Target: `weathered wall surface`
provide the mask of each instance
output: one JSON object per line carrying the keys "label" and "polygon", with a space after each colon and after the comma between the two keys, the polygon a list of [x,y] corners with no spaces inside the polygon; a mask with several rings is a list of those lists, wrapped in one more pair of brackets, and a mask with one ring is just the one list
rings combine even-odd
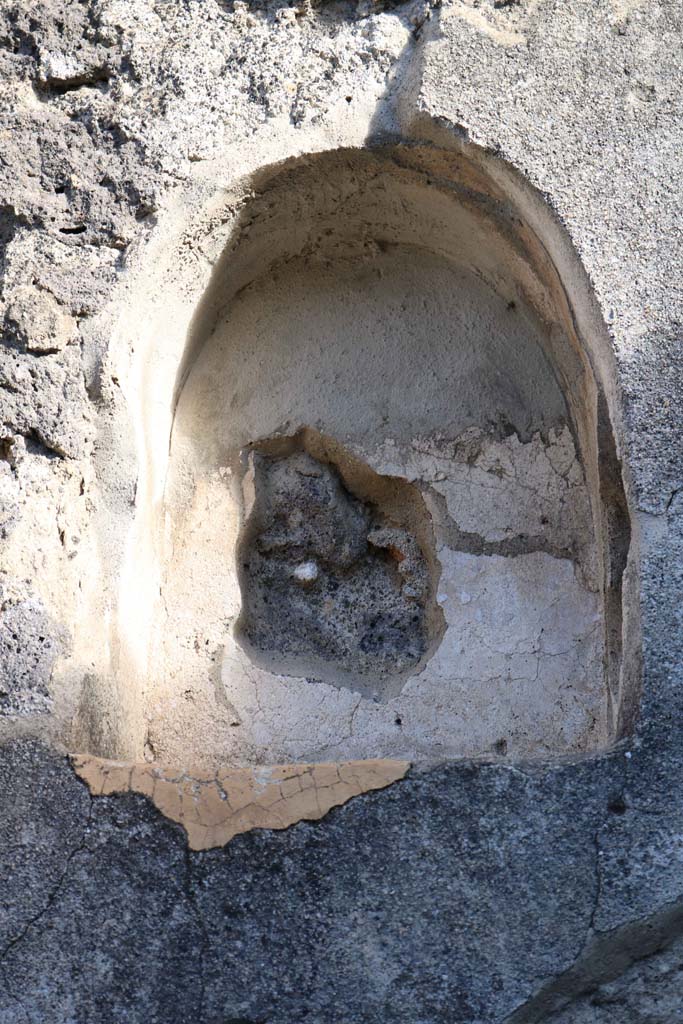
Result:
{"label": "weathered wall surface", "polygon": [[[272,762],[369,756],[422,757],[475,756],[503,749],[511,756],[583,751],[606,744],[606,723],[600,608],[588,494],[569,426],[564,398],[539,342],[540,329],[531,316],[440,259],[399,247],[320,270],[321,260],[293,263],[242,291],[194,362],[176,409],[165,503],[169,523],[162,612],[156,630],[165,640],[153,664],[160,683],[149,685],[149,738],[159,757],[171,763],[226,758]],[[345,445],[338,458],[360,460],[354,475],[381,474],[364,485],[376,504],[361,504],[380,526],[388,504],[404,507],[398,566],[380,578],[371,570],[367,552],[389,542],[361,527],[358,494],[345,516],[338,500],[332,514],[329,496],[316,497],[311,488],[316,462],[293,468],[276,508],[264,508],[259,471],[250,470],[253,542],[240,543],[240,493],[226,484],[245,475],[238,453],[256,439],[309,429]],[[431,552],[431,571],[423,557],[424,595],[406,572],[409,538]],[[250,614],[244,629],[267,647],[259,656],[221,625],[225,619],[237,621],[244,597]],[[375,649],[401,654],[401,644],[415,653],[391,679]],[[410,495],[393,496],[389,480],[404,481],[422,507],[410,511]],[[217,684],[224,694],[224,729],[211,709]],[[196,726],[178,727],[178,708],[188,704],[188,693]],[[295,646],[301,636],[319,636],[317,657]],[[312,566],[316,578],[298,581],[293,576],[296,564]],[[324,541],[331,531],[341,564],[334,566]],[[262,604],[255,599],[255,573],[265,578]],[[325,442],[313,442],[324,459]]]}
{"label": "weathered wall surface", "polygon": [[[0,1022],[70,1022],[388,1022],[672,1021],[683,998],[676,957],[683,932],[682,791],[683,382],[680,223],[680,11],[675,3],[450,2],[432,10],[426,5],[287,7],[278,4],[12,3],[2,3],[0,175],[2,600],[0,620],[1,929]],[[173,389],[179,360],[150,359],[141,371],[133,352],[161,333],[165,349],[182,353],[190,319],[227,238],[227,209],[245,198],[234,183],[274,161],[342,147],[370,146],[407,137],[439,144],[452,139],[525,176],[561,222],[588,275],[616,362],[611,402],[637,539],[644,674],[637,728],[608,753],[528,764],[506,761],[502,747],[483,761],[417,766],[387,788],[355,797],[319,821],[237,836],[224,848],[190,853],[183,832],[139,794],[92,796],[66,759],[68,751],[153,760],[137,675],[143,662],[133,640],[152,621],[160,581],[151,564],[126,612],[130,648],[115,646],[122,629],[109,595],[125,590],[144,500],[154,510],[157,452],[168,451],[170,413],[159,396]],[[497,554],[459,552],[457,569],[476,591]],[[406,452],[380,446],[362,454],[379,473],[408,465]],[[569,243],[551,254],[567,288],[579,272]],[[441,496],[456,509],[464,481],[456,476]],[[153,396],[139,421],[130,414],[137,392]],[[489,543],[498,543],[496,516],[484,520]],[[476,494],[478,467],[468,465],[466,486]],[[439,470],[431,452],[415,476]],[[169,721],[192,720],[180,703]]]}

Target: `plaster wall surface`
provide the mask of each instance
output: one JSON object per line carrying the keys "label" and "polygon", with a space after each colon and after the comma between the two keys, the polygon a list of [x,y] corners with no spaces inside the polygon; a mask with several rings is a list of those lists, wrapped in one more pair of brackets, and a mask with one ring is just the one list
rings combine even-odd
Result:
{"label": "plaster wall surface", "polygon": [[[289,264],[249,285],[227,309],[191,368],[176,411],[165,502],[168,540],[159,651],[152,659],[159,682],[149,689],[149,742],[163,761],[183,763],[197,759],[271,762],[368,756],[424,757],[581,751],[607,743],[609,734],[597,555],[587,486],[570,429],[566,402],[543,347],[543,327],[523,303],[508,302],[474,274],[424,251],[394,246],[328,265],[324,254]],[[379,669],[347,668],[341,682],[334,679],[335,654],[326,652],[315,662],[289,665],[286,652],[297,601],[305,609],[326,581],[295,581],[283,599],[281,634],[265,663],[240,641],[240,563],[257,558],[239,543],[245,515],[240,454],[252,443],[314,429],[348,454],[386,479],[408,481],[421,495],[434,560],[432,597],[442,612],[427,646],[392,686]],[[373,624],[373,598],[352,580],[315,609],[309,630],[326,617],[339,620],[345,599],[362,608],[361,625],[351,647],[393,627]],[[316,557],[315,520],[311,535],[303,537],[288,572]],[[331,523],[338,551],[343,547],[341,525]],[[296,515],[313,516],[310,501]],[[323,459],[334,457],[319,439]],[[278,601],[272,587],[265,601]]]}
{"label": "plaster wall surface", "polygon": [[[384,8],[334,4],[298,12],[281,4],[114,2],[20,4],[2,3],[0,176],[2,600],[0,619],[0,855],[4,912],[0,920],[0,1018],[2,1024],[131,1021],[412,1024],[634,1019],[670,1024],[682,999],[676,963],[683,926],[681,868],[683,499],[680,201],[680,5],[599,0],[422,4]],[[637,644],[642,619],[643,696],[613,681],[612,734],[623,738],[607,752],[512,762],[504,754],[414,769],[384,790],[356,797],[314,824],[251,831],[212,851],[188,851],[184,833],[139,794],[92,797],[65,757],[76,749],[129,759],[144,754],[145,646],[159,597],[161,544],[142,559],[139,536],[159,537],[177,373],[199,304],[245,200],[260,203],[259,168],[314,153],[395,144],[397,139],[476,155],[530,225],[566,289],[589,298],[573,306],[605,394],[634,530],[623,588],[641,599],[625,602],[622,660],[640,680]],[[473,513],[492,544],[509,523],[476,497],[491,457],[545,464],[549,438],[567,452],[561,422],[535,432],[478,437],[484,464],[457,470],[441,498],[456,521]],[[398,463],[434,485],[441,455],[428,448],[413,466],[410,440],[430,435],[429,428],[358,454],[382,473]],[[588,442],[596,423],[574,424],[594,522],[598,475]],[[459,573],[511,563],[511,556],[454,549]],[[137,578],[137,598],[125,612],[131,648],[121,659],[120,584]],[[564,365],[561,390],[598,409],[583,378]],[[539,550],[526,560],[559,559]],[[137,577],[121,575],[137,559]]]}

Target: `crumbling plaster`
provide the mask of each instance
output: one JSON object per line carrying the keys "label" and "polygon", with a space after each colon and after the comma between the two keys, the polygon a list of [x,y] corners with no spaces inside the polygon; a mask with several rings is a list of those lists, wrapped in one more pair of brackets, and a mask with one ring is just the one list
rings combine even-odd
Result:
{"label": "crumbling plaster", "polygon": [[[53,673],[54,722],[69,746],[93,748],[111,756],[140,757],[147,730],[143,694],[156,651],[151,636],[162,627],[157,614],[164,570],[159,505],[166,484],[168,447],[176,396],[218,303],[247,284],[267,258],[289,259],[309,243],[310,225],[332,223],[332,251],[341,200],[350,223],[365,217],[365,244],[372,246],[372,235],[382,223],[392,246],[403,240],[461,261],[478,248],[477,271],[512,302],[523,294],[539,313],[583,338],[577,350],[550,335],[550,357],[567,399],[592,503],[593,529],[599,534],[610,529],[598,522],[599,476],[595,453],[595,373],[605,391],[605,415],[620,429],[608,343],[576,259],[541,200],[509,169],[443,131],[438,118],[424,117],[418,82],[430,10],[415,7],[400,16],[379,13],[358,24],[358,45],[383,56],[374,67],[376,101],[371,105],[333,104],[324,118],[285,119],[270,110],[267,124],[208,152],[185,151],[191,174],[153,211],[154,202],[143,200],[136,211],[143,229],[138,239],[128,243],[114,290],[102,310],[84,319],[87,381],[94,396],[102,396],[96,424],[89,404],[83,405],[84,430],[96,437],[92,456],[82,467],[73,525],[44,547],[49,556],[37,593],[55,619],[75,622],[72,640]],[[108,76],[98,48],[81,56],[85,71],[71,70],[67,57],[41,56],[40,87],[57,94],[59,108],[69,111],[89,72],[95,89],[108,97]],[[633,657],[624,660],[631,675],[620,692],[621,665],[611,666],[606,706],[594,714],[602,742],[627,728],[635,707],[638,671]],[[85,279],[68,260],[62,264],[68,276],[43,278],[39,286],[67,299],[67,288],[85,287]],[[519,209],[500,237],[506,256],[486,242],[486,228],[472,213],[479,196],[484,219],[506,221],[512,208]],[[9,247],[7,324],[13,329],[20,303],[12,257],[23,237],[20,231]],[[637,642],[633,581],[625,600],[627,618],[616,630]],[[353,147],[390,138],[403,140],[400,146],[363,158]],[[236,31],[265,29],[259,18],[238,7],[233,22]],[[7,563],[21,566],[28,548],[18,533]],[[105,39],[118,13],[100,11],[97,31]],[[280,180],[284,201],[269,210],[264,195]],[[302,21],[304,35],[333,28],[326,15],[320,23]],[[341,238],[334,258],[355,258]],[[134,61],[142,38],[133,33],[129,60]],[[70,300],[72,312],[89,305],[75,293]],[[79,559],[65,548],[69,537],[77,537]],[[385,173],[396,198],[383,196]],[[119,101],[137,108],[123,87]],[[353,184],[369,174],[369,191]],[[32,513],[23,517],[30,531],[36,527]],[[49,579],[58,581],[58,594],[49,594]],[[56,188],[57,206],[64,205],[62,186]],[[580,345],[589,344],[591,368]],[[635,580],[633,559],[625,580]],[[331,154],[298,160],[302,153]],[[429,199],[419,196],[431,179]],[[172,135],[163,141],[180,145],[181,138]],[[26,245],[35,247],[37,236],[26,236]],[[387,79],[385,62],[396,62]],[[315,185],[322,172],[330,181]]]}
{"label": "crumbling plaster", "polygon": [[166,818],[183,826],[191,849],[202,850],[224,845],[235,836],[255,828],[281,830],[303,820],[317,820],[325,816],[333,807],[342,805],[355,796],[388,786],[404,776],[409,767],[408,762],[368,759],[355,762],[279,765],[265,766],[257,770],[233,768],[218,773],[184,772],[143,763],[134,765],[78,755],[73,758],[74,769],[96,796],[131,792],[146,795]]}
{"label": "crumbling plaster", "polygon": [[[112,315],[96,318],[123,266],[134,266],[135,242],[169,204],[167,188],[191,194],[204,172],[221,181],[204,157],[231,132],[247,171],[282,155],[271,122],[260,129],[258,159],[251,159],[254,132],[274,112],[297,152],[366,141],[335,123],[335,111],[374,105],[405,39],[418,34],[397,64],[372,132],[394,129],[394,99],[426,115],[429,134],[454,132],[514,167],[539,190],[564,226],[572,245],[555,236],[552,262],[572,281],[578,252],[606,324],[606,345],[594,356],[608,367],[614,350],[625,416],[614,392],[608,396],[638,525],[645,678],[637,736],[609,755],[557,766],[454,765],[417,774],[384,792],[359,798],[316,825],[240,837],[226,850],[187,855],[184,838],[139,797],[90,798],[59,754],[79,699],[84,665],[62,663],[50,681],[53,714],[4,719],[2,756],[4,905],[0,1018],[61,1023],[67,1019],[196,1020],[338,1021],[341,1009],[349,1021],[481,1020],[610,1019],[604,1003],[616,994],[634,1020],[641,1011],[668,1024],[678,996],[676,975],[667,970],[681,932],[680,812],[681,764],[681,420],[679,188],[680,11],[677,4],[591,3],[449,4],[425,27],[413,9],[305,16],[201,3],[170,10],[150,4],[4,5],[2,15],[10,45],[2,49],[4,134],[2,255],[6,296],[31,276],[77,320],[77,344],[41,355],[23,351],[21,337],[5,352],[6,418],[17,466],[2,464],[25,534],[9,546],[6,586],[26,608],[25,635],[43,636],[46,620],[33,598],[94,639],[87,666],[103,665],[101,589],[78,588],[77,558],[100,565],[108,512],[128,516],[135,480],[125,476],[136,454],[107,459],[107,419],[121,398],[103,363]],[[93,721],[79,735],[96,736],[100,749],[120,750],[119,702],[94,686]],[[66,486],[67,525],[99,506],[103,530],[53,530],[54,514]],[[88,396],[106,407],[98,422],[99,480],[108,473],[113,486],[100,490],[88,472],[94,435]],[[48,747],[28,741],[25,733],[41,735]],[[164,243],[151,256],[163,263]],[[292,80],[290,58],[302,71]]]}
{"label": "crumbling plaster", "polygon": [[[100,576],[111,612],[107,650],[111,661],[99,670],[119,722],[99,752],[139,759],[144,745],[167,761],[273,760],[338,756],[437,756],[579,750],[606,745],[633,716],[638,684],[634,559],[618,568],[617,624],[607,621],[607,669],[596,622],[615,613],[608,605],[615,531],[607,521],[614,498],[605,494],[604,480],[611,472],[622,515],[621,478],[612,436],[613,379],[604,337],[585,282],[573,268],[569,296],[546,252],[558,230],[540,202],[509,175],[502,184],[482,154],[462,150],[457,140],[361,152],[341,150],[280,164],[236,185],[237,197],[201,198],[201,210],[172,211],[136,259],[117,299],[108,366],[122,399],[107,416],[108,445],[99,475],[108,504],[99,532],[104,561]],[[264,689],[275,699],[272,722],[281,722],[281,739],[250,711],[254,673],[241,671],[230,631],[240,609],[233,567],[241,520],[230,506],[234,448],[306,426],[306,408],[317,424],[385,474],[372,446],[410,442],[394,475],[429,481],[429,467],[415,471],[416,450],[440,434],[442,442],[472,446],[467,429],[513,429],[530,450],[551,427],[569,429],[578,448],[579,504],[568,502],[550,478],[535,485],[550,508],[554,492],[559,507],[549,515],[547,554],[576,562],[567,584],[585,589],[584,622],[568,617],[567,638],[555,641],[557,652],[577,645],[577,663],[550,663],[539,675],[539,635],[527,648],[528,668],[484,668],[483,707],[490,708],[490,687],[516,689],[516,679],[528,678],[528,695],[510,693],[479,734],[475,709],[464,714],[458,688],[421,712],[398,706],[365,711],[358,703],[285,678]],[[381,381],[382,317],[398,315],[396,340],[406,331],[405,386],[416,402],[414,413],[402,402],[397,378],[382,429],[372,427],[375,405],[342,366],[358,360],[344,333],[344,304],[367,301],[353,295],[356,266],[373,277],[373,260],[383,283],[367,294],[369,318],[353,334],[366,332]],[[276,302],[262,338],[277,337],[289,313],[321,295],[318,327],[297,313],[287,330],[309,337],[328,332],[330,354],[300,353],[301,370],[278,354],[238,356],[231,372],[229,329],[223,348],[207,341],[230,296],[245,295],[232,331],[250,351],[249,299],[255,275],[254,310],[270,308],[257,283],[266,258],[273,272],[291,306]],[[420,332],[419,303],[438,293],[436,282],[453,307],[435,305],[423,318],[438,337],[449,317],[460,331],[447,356],[433,356],[431,396],[426,406],[409,382],[411,331]],[[137,438],[137,470],[126,503],[120,503],[121,475],[111,476],[110,450]],[[478,499],[456,522],[443,481],[436,480],[433,492],[445,496],[446,517],[469,534]],[[391,402],[398,403],[417,436],[392,435]],[[508,444],[508,454],[488,471],[509,478],[517,473],[499,467],[519,455],[521,476],[530,455]],[[296,722],[321,722],[304,747],[291,744]],[[515,487],[499,501],[507,516],[525,516]],[[525,541],[517,552],[501,549],[469,554],[514,554],[529,588]],[[520,217],[500,213],[503,195],[520,204]],[[457,354],[477,351],[477,329],[490,341],[486,356]],[[347,294],[334,314],[334,291],[347,276]],[[451,643],[449,669],[433,666],[445,681],[459,649]],[[357,378],[376,390],[370,365]],[[508,718],[517,701],[522,719],[516,727]],[[527,205],[537,218],[536,231],[526,225]],[[510,349],[519,362],[500,371]],[[284,725],[282,707],[291,708],[292,728]],[[504,527],[509,543],[516,534],[509,517]],[[457,283],[458,266],[465,264],[468,276]],[[624,641],[635,653],[621,662]],[[401,314],[391,292],[405,297]],[[567,685],[574,696],[563,700],[560,689]],[[501,562],[488,562],[493,580]],[[567,590],[567,609],[579,605]],[[306,399],[311,387],[320,408]]]}

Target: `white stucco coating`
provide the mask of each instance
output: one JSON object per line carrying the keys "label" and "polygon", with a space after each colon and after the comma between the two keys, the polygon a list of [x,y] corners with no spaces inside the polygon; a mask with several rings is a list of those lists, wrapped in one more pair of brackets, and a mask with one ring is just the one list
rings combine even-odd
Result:
{"label": "white stucco coating", "polygon": [[[472,274],[442,258],[401,247],[328,266],[303,260],[258,280],[226,308],[187,377],[177,408],[165,501],[164,579],[154,663],[159,669],[148,682],[145,708],[150,749],[160,760],[174,762],[189,756],[245,763],[378,756],[425,758],[582,752],[607,740],[602,614],[588,489],[569,426],[564,398],[542,349],[543,328],[520,302],[512,309]],[[243,651],[235,630],[242,606],[236,558],[245,515],[239,452],[249,443],[296,432],[303,426],[319,430],[377,473],[413,483],[422,494],[431,520],[437,563],[436,598],[446,623],[425,664],[387,697],[378,678],[376,693],[364,678],[336,684],[297,675],[275,661],[266,668]],[[300,580],[315,581],[314,563],[303,552]]]}

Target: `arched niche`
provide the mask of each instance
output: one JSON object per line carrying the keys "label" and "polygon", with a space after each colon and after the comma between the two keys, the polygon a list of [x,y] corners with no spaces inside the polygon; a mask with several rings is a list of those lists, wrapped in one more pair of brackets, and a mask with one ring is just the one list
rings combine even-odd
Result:
{"label": "arched niche", "polygon": [[[507,167],[475,150],[402,144],[305,156],[259,172],[231,220],[229,236],[192,318],[171,394],[161,394],[150,362],[140,379],[139,398],[173,407],[172,430],[145,455],[158,486],[141,499],[120,588],[119,643],[126,650],[133,630],[143,666],[135,702],[151,755],[166,762],[247,764],[385,756],[418,758],[568,755],[605,749],[631,728],[639,682],[637,602],[632,536],[616,432],[618,405],[609,345],[582,270],[564,234],[538,196]],[[140,619],[125,606],[139,565],[154,566],[143,641]]]}

